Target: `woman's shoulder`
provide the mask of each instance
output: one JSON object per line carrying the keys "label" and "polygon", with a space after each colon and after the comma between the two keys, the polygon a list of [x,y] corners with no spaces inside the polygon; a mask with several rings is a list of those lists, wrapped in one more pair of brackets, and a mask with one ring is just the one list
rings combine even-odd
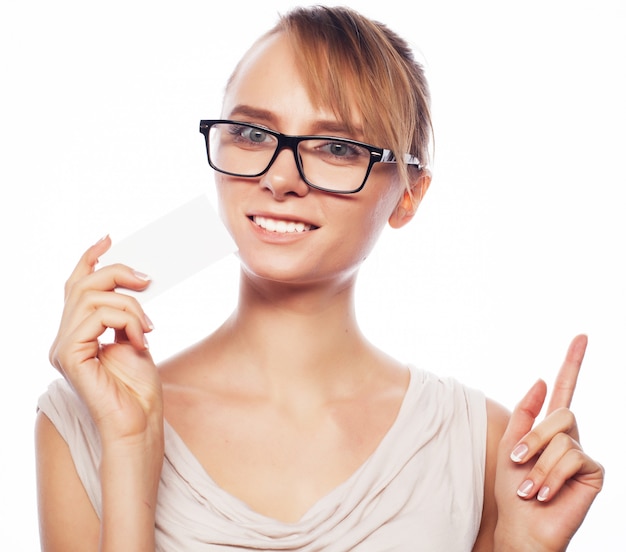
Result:
{"label": "woman's shoulder", "polygon": [[490,397],[486,397],[486,405],[487,417],[489,424],[494,426],[494,428],[500,428],[502,434],[508,423],[511,414],[509,410],[501,404]]}
{"label": "woman's shoulder", "polygon": [[[67,488],[73,486],[75,494],[86,493],[96,512],[101,511],[101,498],[99,480],[99,468],[101,451],[99,435],[86,407],[66,380],[60,378],[51,382],[47,389],[40,397],[37,404],[38,412],[36,427],[36,437],[39,459],[47,458],[49,463],[54,464],[58,471],[57,475]],[[79,481],[84,491],[77,490]]]}
{"label": "woman's shoulder", "polygon": [[88,415],[86,417],[86,408],[78,396],[67,381],[61,377],[51,382],[46,390],[40,396],[37,403],[38,410],[42,412],[60,429],[59,426],[68,424],[72,424],[74,420],[83,422],[90,419]]}

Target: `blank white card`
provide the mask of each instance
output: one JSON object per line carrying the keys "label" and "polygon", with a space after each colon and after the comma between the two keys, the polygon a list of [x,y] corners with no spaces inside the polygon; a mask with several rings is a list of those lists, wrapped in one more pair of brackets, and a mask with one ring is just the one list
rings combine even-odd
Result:
{"label": "blank white card", "polygon": [[134,296],[144,303],[169,289],[237,249],[235,244],[206,196],[202,195],[168,213],[112,246],[100,259],[101,266],[116,263],[122,263],[149,275],[152,280],[147,289],[141,292],[135,292],[125,289],[121,292]]}

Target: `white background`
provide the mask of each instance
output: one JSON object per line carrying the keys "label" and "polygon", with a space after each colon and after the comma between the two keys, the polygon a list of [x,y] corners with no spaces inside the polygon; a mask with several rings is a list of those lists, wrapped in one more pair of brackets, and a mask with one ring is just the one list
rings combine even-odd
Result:
{"label": "white background", "polygon": [[[432,89],[436,140],[433,184],[416,220],[405,229],[385,233],[374,256],[365,264],[359,288],[361,324],[372,339],[397,357],[474,386],[511,408],[539,376],[551,383],[572,336],[586,332],[591,340],[574,403],[585,447],[607,467],[606,485],[569,550],[625,550],[623,449],[626,322],[626,222],[625,117],[626,79],[626,4],[621,0],[532,0],[525,2],[441,0],[358,0],[349,5],[385,23],[409,39],[426,66]],[[294,2],[122,1],[5,1],[0,8],[0,230],[2,265],[0,428],[0,549],[14,552],[38,549],[32,432],[37,397],[56,375],[46,360],[62,307],[62,285],[82,251],[107,232],[117,240],[212,186],[197,121],[219,115],[223,82],[246,47]],[[152,352],[159,360],[211,331],[235,304],[237,264],[232,256],[146,306],[157,328],[151,337]]]}

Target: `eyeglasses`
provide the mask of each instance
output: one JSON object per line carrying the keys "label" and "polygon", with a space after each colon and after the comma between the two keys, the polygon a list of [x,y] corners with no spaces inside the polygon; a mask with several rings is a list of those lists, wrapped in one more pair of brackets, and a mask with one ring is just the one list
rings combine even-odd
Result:
{"label": "eyeglasses", "polygon": [[[252,178],[261,176],[267,172],[281,151],[286,148],[293,152],[297,168],[303,181],[309,186],[323,191],[342,194],[356,193],[362,189],[375,163],[398,163],[392,151],[349,139],[326,136],[289,136],[258,125],[227,120],[201,120],[199,130],[205,137],[208,161],[211,167],[217,171],[232,176]],[[402,162],[422,168],[419,159],[409,154],[405,154]]]}

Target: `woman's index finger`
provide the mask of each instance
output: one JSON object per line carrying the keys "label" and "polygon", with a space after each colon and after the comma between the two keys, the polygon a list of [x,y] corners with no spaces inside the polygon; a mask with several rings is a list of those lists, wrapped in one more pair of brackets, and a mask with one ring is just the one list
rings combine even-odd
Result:
{"label": "woman's index finger", "polygon": [[109,249],[111,242],[110,236],[106,235],[93,245],[87,249],[81,257],[67,281],[65,285],[65,297],[67,300],[67,296],[71,287],[76,281],[93,272],[100,256]]}
{"label": "woman's index finger", "polygon": [[587,345],[587,335],[578,335],[572,341],[567,352],[566,357],[557,375],[548,408],[547,415],[559,408],[564,407],[569,408],[575,391],[577,380]]}

